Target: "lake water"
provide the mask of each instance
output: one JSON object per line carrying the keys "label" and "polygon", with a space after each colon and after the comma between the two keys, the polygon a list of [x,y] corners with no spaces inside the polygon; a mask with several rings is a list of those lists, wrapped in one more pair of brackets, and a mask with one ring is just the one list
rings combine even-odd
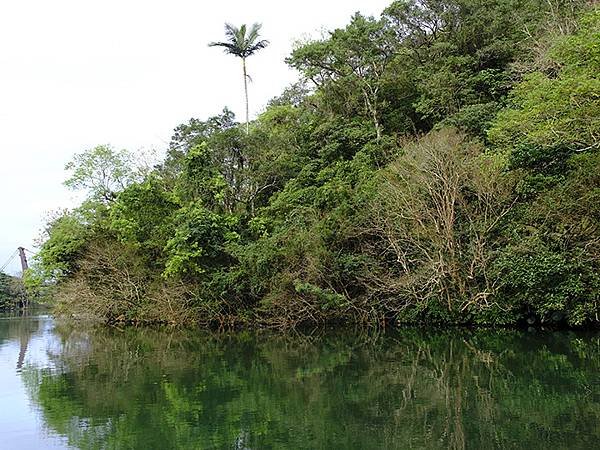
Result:
{"label": "lake water", "polygon": [[445,331],[404,330],[384,333],[315,331],[307,334],[242,333],[219,335],[196,330],[81,328],[56,322],[49,316],[0,317],[0,449],[53,449],[57,448],[114,449],[358,449],[462,448],[591,449],[600,447],[600,334],[589,332],[529,332],[450,329]]}

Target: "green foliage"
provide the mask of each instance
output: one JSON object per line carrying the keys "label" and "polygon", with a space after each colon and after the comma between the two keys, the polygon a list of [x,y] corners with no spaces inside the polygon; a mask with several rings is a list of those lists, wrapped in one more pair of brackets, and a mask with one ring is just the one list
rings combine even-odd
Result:
{"label": "green foliage", "polygon": [[93,199],[107,202],[114,199],[118,191],[123,189],[132,182],[138,179],[140,175],[134,166],[133,155],[125,150],[116,151],[107,145],[101,145],[74,156],[72,160],[64,168],[72,173],[64,184],[71,189],[85,189]]}
{"label": "green foliage", "polygon": [[502,288],[505,304],[524,309],[525,314],[537,318],[545,323],[560,322],[566,318],[571,325],[581,325],[594,316],[599,311],[598,296],[600,289],[600,278],[595,267],[585,263],[586,255],[579,253],[553,252],[540,242],[526,242],[515,248],[509,247],[504,250],[494,269],[499,272],[499,278],[503,280]]}
{"label": "green foliage", "polygon": [[[140,175],[129,154],[101,146],[75,157],[68,186],[87,190],[89,197],[84,205],[51,221],[41,251],[37,279],[54,281],[65,311],[86,307],[108,320],[145,321],[195,321],[217,325],[253,324],[284,327],[330,321],[467,323],[505,325],[531,320],[574,325],[598,324],[598,212],[599,60],[599,11],[584,1],[500,0],[395,0],[378,18],[355,14],[346,26],[324,34],[322,38],[298,44],[286,62],[299,71],[302,79],[273,100],[254,122],[241,127],[229,109],[206,120],[191,119],[175,129],[164,162]],[[227,27],[228,42],[214,43],[243,60],[267,44],[258,37],[259,28]],[[173,302],[163,292],[173,290]]]}
{"label": "green foliage", "polygon": [[77,211],[70,213],[67,212],[59,216],[50,222],[47,229],[48,238],[45,241],[37,257],[41,263],[45,276],[49,279],[58,279],[68,276],[76,271],[78,258],[82,255],[83,250],[89,238],[89,228]]}
{"label": "green foliage", "polygon": [[226,244],[237,241],[239,234],[235,231],[238,220],[235,216],[230,216],[213,213],[202,206],[194,204],[180,209],[174,218],[174,222],[178,224],[171,239],[167,243],[165,250],[167,257],[164,274],[168,276],[183,275],[196,275],[205,273],[209,269],[228,263],[229,257],[225,249]]}
{"label": "green foliage", "polygon": [[110,211],[110,228],[125,242],[145,249],[153,257],[159,256],[171,234],[173,228],[172,221],[172,216],[178,208],[178,204],[174,202],[172,194],[165,190],[163,185],[157,177],[149,177],[144,182],[131,185],[119,193]]}
{"label": "green foliage", "polygon": [[50,300],[51,302],[52,287],[43,276],[43,271],[38,269],[38,261],[34,261],[33,268],[29,268],[23,275],[22,282],[25,293],[28,299],[41,303]]}
{"label": "green foliage", "polygon": [[21,308],[27,306],[34,297],[28,289],[23,279],[5,274],[6,273],[0,272],[0,311]]}
{"label": "green foliage", "polygon": [[160,167],[160,173],[166,178],[172,181],[172,178],[177,177],[182,168],[183,161],[188,152],[194,147],[200,145],[214,134],[222,130],[228,129],[236,125],[235,118],[232,112],[225,108],[221,114],[209,118],[205,121],[201,121],[193,118],[187,123],[182,124],[175,128],[167,153],[166,159]]}
{"label": "green foliage", "polygon": [[600,310],[600,269],[598,264],[600,252],[598,240],[600,217],[600,153],[591,154],[583,154],[570,158],[568,166],[569,176],[566,180],[540,192],[535,199],[522,206],[506,229],[509,244],[501,250],[494,269],[501,284],[500,294],[503,302],[515,304],[543,321],[550,322],[566,319],[571,325],[578,325],[595,320]]}
{"label": "green foliage", "polygon": [[328,289],[324,289],[306,282],[298,282],[295,283],[295,291],[302,296],[314,297],[315,299],[323,310],[341,308],[347,301],[343,295],[339,294],[332,290]]}
{"label": "green foliage", "polygon": [[2,272],[0,272],[0,310],[6,309],[10,309],[15,307],[17,303],[17,299],[15,295],[14,282],[14,278]]}
{"label": "green foliage", "polygon": [[422,2],[403,0],[393,2],[384,12],[383,17],[400,45],[397,55],[402,76],[412,71],[411,82],[402,94],[412,99],[413,112],[408,115],[418,118],[412,122],[425,131],[437,123],[455,126],[477,135],[483,136],[494,114],[500,109],[511,86],[510,63],[527,54],[528,32],[536,34],[545,24],[548,13],[562,14],[569,8],[565,4],[552,5],[539,1],[509,1],[437,0]]}
{"label": "green foliage", "polygon": [[505,148],[514,149],[516,166],[530,167],[536,164],[546,165],[548,161],[563,160],[574,152],[598,148],[600,132],[600,80],[598,76],[600,69],[600,11],[596,10],[583,17],[580,28],[574,35],[561,38],[555,44],[550,53],[559,68],[558,74],[552,76],[539,72],[530,73],[524,81],[517,86],[511,94],[512,107],[501,112],[490,132],[490,138],[495,145]]}
{"label": "green foliage", "polygon": [[511,169],[524,169],[524,176],[517,190],[524,200],[505,229],[505,245],[498,252],[498,257],[494,264],[494,275],[499,281],[499,300],[518,309],[532,320],[553,323],[565,321],[572,325],[596,322],[599,310],[600,282],[598,275],[598,206],[599,169],[598,138],[600,134],[600,86],[598,78],[600,67],[600,16],[597,9],[581,17],[579,28],[573,34],[556,38],[548,53],[557,68],[551,72],[532,72],[511,93],[511,106],[498,115],[489,134],[490,139],[497,148],[507,153]]}

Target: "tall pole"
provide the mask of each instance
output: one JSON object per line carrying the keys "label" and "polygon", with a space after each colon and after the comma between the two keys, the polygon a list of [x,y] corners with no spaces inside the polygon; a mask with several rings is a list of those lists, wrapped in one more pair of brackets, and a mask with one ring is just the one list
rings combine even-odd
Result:
{"label": "tall pole", "polygon": [[25,252],[25,249],[22,247],[18,247],[18,248],[21,264],[23,274],[25,273],[28,268],[28,264]]}
{"label": "tall pole", "polygon": [[[22,271],[22,276],[24,279],[25,275],[25,274],[28,269],[28,265],[27,258],[25,252],[25,248],[21,247],[18,247],[18,250],[20,258]],[[25,293],[22,300],[22,306],[25,308],[29,307],[28,306],[28,298],[26,294],[27,293]],[[23,357],[26,350],[26,344],[24,349],[22,344],[21,350],[23,353]]]}

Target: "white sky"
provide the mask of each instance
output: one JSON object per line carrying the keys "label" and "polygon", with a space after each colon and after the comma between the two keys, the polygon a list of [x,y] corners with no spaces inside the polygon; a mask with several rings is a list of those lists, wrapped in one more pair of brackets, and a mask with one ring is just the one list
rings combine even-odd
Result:
{"label": "white sky", "polygon": [[[243,95],[240,61],[216,48],[208,48],[208,42],[224,39],[223,22],[236,24],[263,22],[262,35],[272,44],[249,60],[249,71],[254,81],[250,86],[251,112],[259,112],[269,100],[298,77],[283,63],[295,40],[346,24],[353,13],[359,11],[367,15],[378,15],[392,0],[297,1],[105,0],[0,0],[0,233],[0,267],[20,244],[32,250],[46,211],[73,205],[73,195],[62,186],[65,175],[63,167],[73,154],[100,144],[109,143],[116,148],[164,150],[174,127],[192,117],[204,118],[218,113],[227,105],[243,121]],[[15,273],[20,269],[16,261],[8,270]]]}

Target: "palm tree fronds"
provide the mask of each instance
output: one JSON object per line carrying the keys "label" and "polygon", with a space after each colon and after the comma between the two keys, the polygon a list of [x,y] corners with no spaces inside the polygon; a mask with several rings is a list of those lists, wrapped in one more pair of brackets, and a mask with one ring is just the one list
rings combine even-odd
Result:
{"label": "palm tree fronds", "polygon": [[252,46],[248,49],[250,53],[251,54],[252,54],[258,50],[262,49],[268,46],[269,45],[269,41],[267,40],[261,40]]}
{"label": "palm tree fronds", "polygon": [[248,29],[247,25],[243,24],[239,28],[231,24],[227,23],[225,25],[225,34],[227,38],[227,42],[213,42],[209,43],[209,46],[219,46],[224,48],[225,52],[243,58],[250,56],[257,51],[266,47],[270,42],[266,40],[258,40],[260,35],[259,34],[262,25],[258,23],[255,23]]}
{"label": "palm tree fronds", "polygon": [[256,23],[254,23],[251,27],[249,32],[248,34],[247,41],[250,43],[255,41],[258,39],[260,30],[262,28],[262,24]]}
{"label": "palm tree fronds", "polygon": [[228,42],[212,42],[208,44],[210,47],[214,47],[218,46],[224,48],[224,52],[230,54],[241,57],[242,56],[237,46]]}

